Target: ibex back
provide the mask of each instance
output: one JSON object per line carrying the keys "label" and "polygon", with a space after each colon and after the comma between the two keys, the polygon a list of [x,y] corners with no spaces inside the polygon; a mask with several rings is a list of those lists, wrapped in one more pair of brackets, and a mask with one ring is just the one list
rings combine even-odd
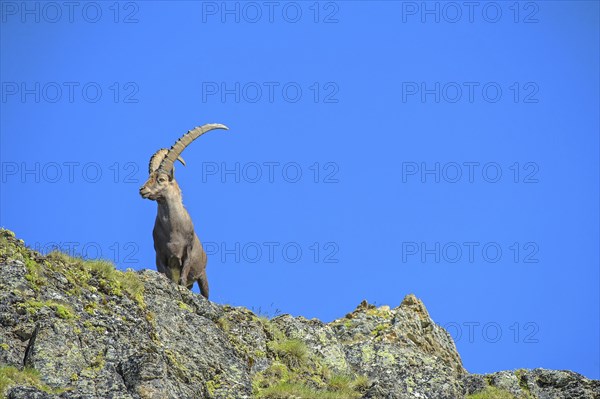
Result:
{"label": "ibex back", "polygon": [[197,280],[202,295],[208,299],[209,289],[206,273],[207,257],[197,236],[190,215],[183,205],[181,191],[174,177],[174,161],[178,160],[185,165],[180,155],[189,144],[205,132],[215,129],[228,129],[223,124],[207,124],[189,131],[183,136],[169,149],[160,149],[151,158],[149,164],[149,178],[139,191],[142,197],[158,202],[158,210],[153,232],[154,246],[156,254],[156,265],[159,272],[163,273],[171,280],[190,289]]}

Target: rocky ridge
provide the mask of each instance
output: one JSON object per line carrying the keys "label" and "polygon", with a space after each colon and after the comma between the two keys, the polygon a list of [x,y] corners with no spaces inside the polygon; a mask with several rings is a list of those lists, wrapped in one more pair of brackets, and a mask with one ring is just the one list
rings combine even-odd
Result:
{"label": "rocky ridge", "polygon": [[100,261],[82,261],[57,252],[44,256],[28,248],[8,230],[0,230],[0,393],[9,399],[104,398],[122,399],[177,398],[312,398],[316,399],[387,398],[478,399],[600,399],[600,381],[590,380],[574,372],[539,369],[507,371],[486,375],[469,374],[464,368],[451,336],[432,321],[423,303],[413,295],[406,296],[399,307],[376,307],[364,301],[352,312],[330,323],[283,315],[270,319],[258,316],[244,308],[217,304],[176,285],[154,270],[118,272],[111,263]]}

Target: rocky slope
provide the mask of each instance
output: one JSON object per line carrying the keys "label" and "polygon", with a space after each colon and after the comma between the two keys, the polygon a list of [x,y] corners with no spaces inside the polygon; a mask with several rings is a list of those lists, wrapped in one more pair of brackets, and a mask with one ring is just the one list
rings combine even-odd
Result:
{"label": "rocky slope", "polygon": [[432,321],[423,303],[412,295],[407,296],[398,308],[376,307],[365,302],[344,317],[329,323],[284,315],[269,319],[258,317],[247,309],[215,304],[172,283],[155,271],[120,272],[107,262],[77,260],[59,253],[43,256],[29,249],[8,230],[0,230],[0,391],[6,398],[112,398],[116,399],[145,398],[312,398],[317,399],[388,398],[477,399],[488,398],[557,399],[600,398],[600,383],[569,371],[521,370],[474,376],[465,371],[450,335]]}

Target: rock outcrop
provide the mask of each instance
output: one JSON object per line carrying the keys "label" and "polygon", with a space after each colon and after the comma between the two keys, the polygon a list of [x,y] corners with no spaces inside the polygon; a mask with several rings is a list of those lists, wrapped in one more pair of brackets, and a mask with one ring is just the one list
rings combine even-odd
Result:
{"label": "rock outcrop", "polygon": [[58,252],[44,256],[29,249],[9,231],[0,229],[0,393],[11,399],[144,398],[306,398],[329,399],[372,398],[418,398],[447,399],[470,398],[577,399],[600,398],[600,383],[569,371],[521,370],[483,375],[469,374],[464,368],[451,336],[432,321],[423,303],[409,294],[397,308],[377,307],[364,302],[344,317],[329,323],[284,315],[270,319],[259,317],[245,308],[219,305],[176,285],[154,270],[118,272],[109,262],[76,260]]}

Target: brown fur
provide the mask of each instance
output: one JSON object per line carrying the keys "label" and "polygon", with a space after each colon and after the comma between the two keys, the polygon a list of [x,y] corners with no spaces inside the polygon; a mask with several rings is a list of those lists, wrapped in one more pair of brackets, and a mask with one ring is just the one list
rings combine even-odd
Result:
{"label": "brown fur", "polygon": [[156,253],[156,265],[159,272],[163,273],[171,280],[190,289],[193,287],[193,282],[197,281],[202,295],[208,299],[209,290],[206,272],[207,257],[197,236],[190,215],[183,205],[181,191],[172,174],[153,171],[146,182],[140,189],[140,195],[144,198],[156,201],[158,205],[157,215],[153,231],[154,246]]}

